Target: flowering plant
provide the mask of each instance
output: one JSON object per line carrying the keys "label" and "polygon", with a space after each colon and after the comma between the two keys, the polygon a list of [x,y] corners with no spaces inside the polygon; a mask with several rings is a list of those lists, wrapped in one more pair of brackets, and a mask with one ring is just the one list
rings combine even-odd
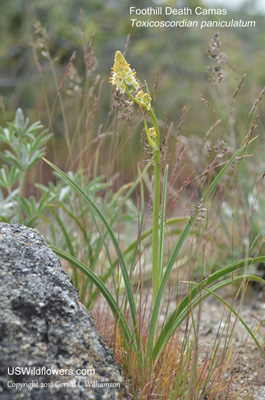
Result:
{"label": "flowering plant", "polygon": [[[154,152],[154,183],[153,206],[153,218],[152,241],[152,268],[153,290],[153,303],[154,303],[159,290],[162,267],[162,254],[163,246],[159,246],[159,220],[160,198],[160,177],[161,173],[160,162],[160,133],[157,119],[151,107],[151,97],[149,92],[144,92],[141,88],[141,82],[137,79],[135,70],[132,70],[119,50],[115,54],[114,65],[112,68],[112,74],[109,82],[116,87],[117,91],[127,94],[131,101],[139,105],[143,113],[144,123],[147,139]],[[145,117],[145,110],[149,113],[153,123],[153,127],[149,128]]]}
{"label": "flowering plant", "polygon": [[[164,230],[164,221],[167,186],[167,176],[168,166],[165,167],[163,181],[162,196],[160,196],[161,175],[160,156],[160,132],[157,118],[152,108],[149,91],[144,92],[135,72],[126,61],[121,52],[117,51],[115,57],[110,83],[115,86],[117,91],[128,96],[131,102],[137,104],[143,113],[144,125],[147,138],[153,150],[154,182],[153,206],[152,247],[152,273],[153,303],[150,322],[148,328],[148,340],[147,345],[141,338],[142,333],[140,329],[139,317],[136,310],[136,300],[133,293],[132,284],[124,256],[117,239],[109,223],[94,201],[72,178],[50,162],[46,160],[49,165],[56,170],[59,175],[80,194],[87,203],[94,216],[95,223],[97,217],[106,228],[116,253],[118,262],[120,266],[126,291],[126,306],[128,302],[130,313],[130,319],[128,319],[125,306],[123,312],[119,304],[114,271],[114,264],[109,256],[116,297],[114,297],[107,287],[88,266],[78,260],[73,256],[57,248],[51,246],[56,253],[84,272],[97,287],[106,299],[119,327],[124,340],[124,344],[127,353],[131,352],[136,356],[140,371],[144,372],[146,368],[155,366],[168,341],[197,305],[210,295],[214,295],[228,307],[237,317],[246,328],[263,353],[261,346],[254,335],[235,310],[226,301],[216,294],[218,290],[234,282],[248,279],[261,282],[263,280],[257,276],[247,275],[232,277],[228,275],[247,266],[265,261],[265,257],[252,257],[234,262],[213,273],[199,283],[191,282],[192,288],[189,292],[179,303],[160,330],[157,336],[157,323],[162,299],[171,271],[175,264],[183,244],[200,212],[200,207],[196,207],[180,234],[167,264],[163,266]],[[247,147],[256,139],[251,138],[253,131],[251,129],[242,146],[224,166],[203,194],[200,204],[204,203],[211,198],[218,184],[231,165],[237,160],[243,161]],[[153,126],[149,127],[145,116],[146,112],[150,115]],[[142,240],[139,236],[137,244]],[[96,223],[100,235],[100,229]]]}

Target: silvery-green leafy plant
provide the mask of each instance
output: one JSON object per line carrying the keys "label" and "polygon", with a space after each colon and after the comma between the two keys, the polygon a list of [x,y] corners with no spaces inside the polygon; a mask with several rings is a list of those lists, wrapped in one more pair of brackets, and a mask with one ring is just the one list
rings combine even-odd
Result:
{"label": "silvery-green leafy plant", "polygon": [[[55,172],[56,182],[44,183],[34,182],[33,187],[36,195],[27,196],[26,185],[32,181],[26,177],[45,153],[47,141],[52,137],[39,121],[29,125],[29,119],[24,117],[22,110],[18,109],[14,120],[5,127],[0,127],[0,160],[2,164],[0,170],[0,221],[10,223],[21,223],[34,228],[42,221],[47,234],[48,242],[61,248],[77,258],[82,256],[82,261],[90,266],[91,271],[95,270],[103,248],[107,248],[105,233],[99,234],[96,225],[93,225],[93,217],[88,217],[89,207],[85,200]],[[80,169],[74,173],[70,171],[67,175],[78,184],[82,184],[89,193],[92,199],[100,198],[100,206],[103,207],[104,201],[98,194],[103,192],[108,200],[105,212],[112,226],[115,222],[119,208],[125,210],[129,207],[131,194],[139,184],[140,178],[128,185],[124,185],[116,194],[112,192],[113,181],[106,182],[104,175],[97,176],[93,179],[86,174],[84,170]],[[80,294],[88,309],[98,296],[98,292],[92,285],[91,280],[83,280]],[[78,286],[80,279],[75,267],[69,273],[74,282]],[[137,208],[133,213],[130,206],[130,215],[126,212],[126,220],[137,221]],[[105,269],[100,279],[104,282],[111,276],[111,269]],[[86,228],[90,225],[95,226],[92,230]],[[83,251],[82,246],[86,247],[87,252]],[[133,250],[129,249],[128,253]]]}
{"label": "silvery-green leafy plant", "polygon": [[0,127],[0,161],[2,165],[0,169],[0,220],[6,222],[22,222],[29,226],[33,226],[38,217],[44,212],[49,194],[46,194],[38,201],[32,196],[28,199],[24,196],[26,179],[27,174],[32,168],[44,155],[47,141],[52,137],[39,121],[29,125],[29,119],[24,117],[23,111],[19,108],[16,113],[15,119],[12,123],[8,123],[6,127]]}

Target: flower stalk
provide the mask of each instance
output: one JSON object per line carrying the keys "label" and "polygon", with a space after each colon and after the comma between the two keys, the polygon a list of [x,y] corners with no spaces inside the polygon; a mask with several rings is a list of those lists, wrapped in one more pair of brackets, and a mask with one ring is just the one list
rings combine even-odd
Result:
{"label": "flower stalk", "polygon": [[[161,274],[161,270],[163,267],[159,262],[159,223],[160,201],[160,178],[161,174],[160,161],[160,134],[158,122],[155,114],[151,107],[151,99],[149,91],[145,92],[141,89],[141,82],[137,79],[135,70],[132,70],[121,53],[118,50],[115,54],[114,65],[112,69],[112,74],[110,78],[110,83],[112,83],[120,93],[126,93],[131,101],[132,102],[139,105],[143,113],[144,123],[147,138],[149,145],[153,148],[154,176],[153,209],[152,245],[152,270],[153,304],[155,302],[160,285]],[[145,112],[148,112],[151,118],[153,126],[149,129],[145,116]]]}
{"label": "flower stalk", "polygon": [[160,285],[160,278],[161,274],[160,269],[164,267],[159,265],[159,222],[160,200],[160,178],[161,174],[160,161],[160,135],[158,123],[157,119],[152,109],[150,109],[149,113],[152,119],[154,125],[154,129],[156,133],[155,139],[156,149],[154,149],[154,182],[153,205],[153,221],[152,244],[152,264],[153,280],[152,284],[153,288],[153,304],[155,302]]}

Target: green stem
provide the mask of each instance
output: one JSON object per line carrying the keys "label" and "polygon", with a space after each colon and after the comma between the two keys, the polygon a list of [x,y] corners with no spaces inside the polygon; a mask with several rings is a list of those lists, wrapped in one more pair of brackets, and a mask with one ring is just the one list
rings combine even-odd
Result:
{"label": "green stem", "polygon": [[158,123],[157,119],[152,109],[148,110],[153,122],[154,127],[156,134],[155,141],[157,148],[154,152],[154,182],[153,205],[153,216],[152,251],[152,274],[153,284],[152,282],[153,290],[153,304],[155,303],[160,284],[159,258],[159,221],[160,199],[160,139],[160,135]]}
{"label": "green stem", "polygon": [[146,121],[144,116],[145,128],[148,140],[154,151],[154,182],[153,205],[153,216],[152,239],[152,275],[153,283],[152,281],[153,295],[153,304],[155,304],[156,299],[159,289],[160,285],[161,275],[160,269],[163,266],[159,266],[159,222],[160,200],[160,138],[160,134],[158,122],[155,114],[152,109],[146,106],[142,106],[130,92],[125,82],[126,88],[126,92],[131,100],[136,103],[142,108],[144,108],[149,114],[152,120],[154,129],[156,134],[155,138],[155,142],[153,144],[153,139],[150,138]]}

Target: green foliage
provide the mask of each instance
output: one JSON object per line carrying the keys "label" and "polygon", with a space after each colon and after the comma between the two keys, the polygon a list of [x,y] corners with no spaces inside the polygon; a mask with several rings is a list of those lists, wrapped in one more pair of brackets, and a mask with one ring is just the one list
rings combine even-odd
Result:
{"label": "green foliage", "polygon": [[[94,31],[97,45],[96,56],[100,60],[95,73],[100,74],[104,80],[101,105],[104,115],[109,111],[109,88],[107,83],[113,56],[116,48],[124,48],[126,37],[130,33],[130,61],[137,59],[139,79],[149,74],[149,87],[151,91],[155,82],[155,70],[159,67],[159,83],[156,103],[161,119],[166,109],[169,121],[175,121],[175,116],[180,113],[183,106],[189,105],[189,119],[185,127],[185,135],[190,137],[196,130],[196,135],[204,136],[211,122],[211,111],[216,105],[210,101],[214,89],[209,87],[206,68],[210,63],[204,50],[213,31],[209,29],[199,31],[192,29],[132,29],[130,20],[129,9],[132,3],[128,0],[107,2],[100,1],[64,0],[57,4],[51,1],[22,2],[17,0],[12,0],[4,3],[0,19],[0,32],[2,40],[0,46],[1,73],[4,83],[1,91],[3,95],[8,109],[13,110],[21,103],[25,111],[34,118],[38,115],[47,127],[50,117],[47,104],[51,105],[57,91],[48,62],[46,48],[37,48],[38,62],[41,69],[41,79],[38,78],[40,73],[33,56],[30,42],[36,46],[40,36],[34,33],[34,22],[39,21],[47,34],[46,40],[58,79],[63,75],[64,69],[73,52],[77,49],[77,57],[75,65],[76,72],[79,77],[85,77],[85,67],[82,54],[83,48],[82,35],[89,40]],[[261,27],[264,26],[264,15],[253,15],[258,24],[254,30],[234,29],[222,29],[222,42],[226,49],[227,62],[223,66],[226,83],[220,91],[219,99],[227,99],[227,89],[233,89],[240,77],[247,71],[249,79],[252,83],[248,90],[242,89],[243,104],[250,106],[259,88],[265,84],[263,69],[265,55],[264,50],[264,34]],[[75,130],[76,124],[75,116],[77,96],[71,101],[65,89],[63,93],[68,113],[67,118],[70,132]],[[61,110],[56,108],[53,131],[56,137],[64,133]],[[235,116],[235,134],[240,135],[247,106],[242,106]],[[156,1],[143,1],[137,4],[141,7],[157,7]],[[200,98],[200,92],[208,99],[210,108],[205,110]],[[241,19],[248,19],[248,6],[240,9]],[[237,19],[238,11],[229,11],[229,19]],[[186,6],[193,8],[195,2],[185,1]],[[84,32],[80,35],[82,23],[81,8],[83,12],[83,22]],[[172,6],[172,1],[166,0],[163,5]],[[98,114],[96,128],[101,122]],[[196,5],[203,4],[203,1],[197,1]],[[82,81],[80,86],[84,87],[86,82]],[[19,75],[19,85],[16,84]]]}
{"label": "green foliage", "polygon": [[35,164],[44,154],[46,142],[51,138],[51,134],[47,135],[47,130],[44,130],[40,133],[38,133],[43,127],[38,121],[29,127],[28,128],[29,120],[25,119],[22,110],[18,108],[14,123],[9,123],[7,128],[0,128],[0,141],[8,145],[12,144],[12,148],[11,151],[6,149],[4,152],[0,152],[0,156],[6,163],[15,168],[23,174],[25,174]]}
{"label": "green foliage", "polygon": [[[229,304],[215,292],[235,282],[238,286],[245,280],[263,282],[259,277],[252,275],[253,267],[264,261],[264,257],[258,257],[264,234],[262,219],[265,207],[260,195],[262,178],[258,172],[253,183],[255,165],[249,173],[245,167],[246,150],[251,141],[244,141],[247,114],[264,81],[263,66],[264,62],[263,37],[257,30],[246,35],[242,30],[224,31],[221,36],[226,52],[222,62],[223,86],[210,86],[205,67],[211,63],[204,52],[209,36],[209,29],[198,34],[193,30],[132,30],[128,14],[129,1],[105,3],[101,1],[62,1],[59,6],[48,0],[29,4],[12,0],[6,3],[0,18],[1,45],[0,52],[4,86],[3,91],[8,110],[22,104],[28,115],[36,115],[55,132],[54,150],[58,163],[65,172],[49,162],[56,172],[49,183],[36,180],[38,161],[44,156],[46,145],[51,136],[38,121],[30,126],[20,109],[14,121],[0,128],[0,221],[20,222],[33,227],[40,224],[53,250],[67,262],[66,269],[80,291],[82,299],[89,309],[101,294],[105,297],[120,329],[124,353],[131,363],[135,362],[143,385],[142,376],[159,367],[164,353],[174,334],[206,297],[214,295],[245,325],[243,320]],[[167,108],[166,123],[156,119],[157,127],[166,126],[165,137],[170,130],[168,147],[174,149],[176,137],[179,145],[162,166],[163,182],[161,205],[155,221],[160,233],[159,240],[153,240],[149,222],[148,196],[154,191],[149,162],[135,178],[135,166],[144,153],[140,144],[139,115],[133,114],[133,123],[119,122],[110,112],[108,79],[114,51],[123,48],[128,31],[131,35],[129,61],[136,60],[139,79],[150,74],[149,88],[152,97],[158,58],[160,69],[155,103],[157,116],[162,117]],[[159,250],[158,293],[155,297],[147,333],[143,329],[137,302],[145,283],[153,275],[150,261],[152,245]],[[183,273],[188,283],[188,294],[184,294],[157,333],[158,319],[173,270]],[[188,375],[191,352],[189,345],[183,353],[181,372],[170,395],[173,400],[180,392],[189,397],[190,387],[185,388],[185,382],[192,381]],[[252,86],[240,85],[241,103],[237,108],[237,82],[247,69]],[[170,217],[167,206],[178,199],[177,215],[185,209],[185,217]],[[223,230],[214,235],[209,226],[214,215],[223,225]],[[108,163],[127,166],[120,172],[118,185],[114,168],[107,172]],[[85,41],[96,31],[96,55],[102,61],[98,64],[92,46]],[[76,49],[78,54],[67,75],[65,67]],[[214,254],[206,254],[205,244],[213,243]],[[179,129],[169,123],[181,114]],[[197,178],[185,181],[190,171],[196,171]],[[140,7],[158,5],[151,2],[139,2]],[[192,210],[185,204],[192,192]],[[175,164],[178,168],[176,181],[171,174]],[[8,119],[2,103],[2,121]],[[181,110],[186,103],[189,119]],[[252,338],[259,344],[249,327],[245,326]],[[179,135],[182,124],[185,137]],[[188,186],[188,196],[181,195]],[[227,197],[224,203],[222,188]],[[133,142],[133,150],[126,145]],[[234,93],[232,101],[227,94]],[[129,162],[128,151],[133,153]],[[186,3],[193,8],[192,0]],[[29,37],[34,54],[29,47]],[[144,122],[150,124],[150,118]]]}
{"label": "green foliage", "polygon": [[[189,287],[188,294],[183,297],[172,314],[168,316],[158,335],[157,331],[162,299],[164,296],[171,272],[176,265],[180,254],[198,218],[200,219],[202,204],[206,203],[209,208],[214,204],[215,194],[223,179],[228,176],[227,172],[237,161],[237,168],[240,172],[248,146],[254,142],[256,138],[252,139],[255,122],[253,117],[252,126],[240,147],[210,178],[207,186],[201,185],[202,195],[199,204],[191,215],[185,227],[181,230],[174,246],[170,251],[170,255],[167,263],[164,268],[165,213],[167,192],[168,166],[165,167],[164,179],[161,205],[160,201],[160,178],[161,170],[160,157],[161,145],[158,121],[150,105],[150,101],[143,102],[144,93],[136,87],[129,89],[128,84],[123,77],[122,68],[128,69],[128,65],[120,52],[116,52],[112,81],[115,84],[118,75],[121,92],[125,92],[131,100],[142,108],[145,129],[148,141],[155,153],[152,159],[154,166],[152,256],[153,305],[151,309],[151,316],[148,326],[147,342],[145,342],[141,327],[141,318],[137,314],[137,296],[134,294],[131,275],[134,268],[136,249],[141,247],[144,209],[142,205],[139,219],[140,223],[133,259],[133,263],[129,266],[125,257],[126,253],[122,249],[109,220],[91,196],[77,182],[58,168],[52,162],[45,160],[68,185],[75,190],[87,204],[99,235],[103,240],[107,256],[114,294],[108,289],[106,282],[98,278],[97,274],[83,263],[72,253],[68,254],[57,247],[52,246],[53,250],[60,256],[82,271],[97,288],[105,298],[120,330],[125,351],[137,360],[137,367],[141,374],[156,367],[170,340],[183,323],[197,306],[209,295],[214,295],[226,305],[242,323],[262,351],[262,347],[254,335],[233,307],[232,307],[215,292],[235,282],[245,280],[265,283],[261,278],[249,274],[234,277],[233,273],[254,265],[265,261],[265,257],[257,257],[245,258],[224,266],[212,274],[201,280],[199,284],[189,281]],[[114,249],[122,277],[125,293],[122,306],[119,301],[120,285],[117,285],[117,264],[113,263],[106,240],[109,238]],[[148,129],[145,112],[150,114],[151,120],[154,128]],[[220,45],[216,34],[214,40],[215,50]],[[100,224],[105,228],[106,236],[102,234]],[[149,135],[153,132],[157,134],[154,140]],[[214,85],[218,85],[222,82],[218,80]],[[141,276],[137,285],[141,286]],[[128,317],[127,304],[130,316]],[[143,192],[141,185],[141,196]]]}
{"label": "green foliage", "polygon": [[45,153],[46,142],[52,137],[52,134],[48,134],[47,130],[43,130],[43,126],[39,121],[29,126],[29,120],[25,118],[21,109],[17,109],[14,122],[8,124],[6,128],[0,127],[0,143],[3,149],[0,153],[0,158],[3,163],[0,172],[0,207],[2,215],[0,217],[2,221],[13,223],[18,222],[23,223],[29,226],[34,226],[36,220],[42,216],[47,207],[48,194],[37,200],[32,196],[28,199],[24,198],[27,174]]}
{"label": "green foliage", "polygon": [[[139,369],[143,371],[150,365],[157,362],[159,357],[165,348],[169,340],[182,323],[186,320],[191,310],[199,304],[202,300],[223,287],[230,285],[234,282],[233,278],[224,279],[227,275],[241,268],[265,261],[265,257],[251,258],[238,261],[221,269],[204,280],[186,295],[176,309],[168,319],[161,332],[156,340],[156,331],[157,321],[159,314],[161,301],[170,273],[181,248],[188,233],[195,221],[198,211],[189,220],[180,237],[164,274],[152,312],[149,328],[149,338],[147,346],[139,351],[139,346],[142,342],[138,326],[136,311],[136,301],[134,297],[126,263],[114,233],[104,215],[84,190],[73,180],[53,164],[46,160],[49,165],[71,186],[82,196],[89,206],[90,210],[104,225],[109,235],[119,260],[126,290],[126,299],[129,303],[131,320],[134,328],[130,330],[129,324],[118,303],[104,284],[87,266],[74,257],[53,246],[52,248],[59,256],[69,261],[87,275],[91,281],[95,284],[107,301],[125,339],[127,351],[132,348],[134,353],[138,355]],[[238,157],[246,150],[248,143],[239,149],[220,172],[204,195],[201,201],[204,201],[207,196],[211,196],[214,190],[227,169],[233,162]],[[230,307],[232,311],[244,325],[259,347],[262,352],[262,347],[257,340],[249,328],[239,316],[234,309]],[[265,283],[262,279],[256,276],[249,275],[237,277],[236,280],[247,279]],[[110,259],[110,267],[113,271],[113,266]],[[224,280],[219,283],[217,282],[221,279]]]}
{"label": "green foliage", "polygon": [[[51,182],[47,185],[35,182],[31,188],[35,195],[28,195],[29,188],[28,183],[28,175],[33,172],[34,167],[45,153],[47,141],[52,137],[39,122],[29,125],[29,120],[25,118],[22,110],[18,109],[14,122],[8,123],[7,127],[0,127],[0,141],[3,149],[0,153],[0,158],[4,164],[0,170],[0,205],[1,213],[0,218],[1,222],[22,223],[33,228],[42,222],[47,230],[47,237],[50,243],[70,252],[72,256],[78,257],[100,275],[104,283],[113,273],[113,265],[100,271],[97,267],[104,247],[110,261],[109,245],[107,235],[90,215],[88,205],[59,175],[55,174],[56,182]],[[123,215],[119,223],[135,223],[137,219],[137,210],[131,203],[131,195],[141,180],[122,186],[117,193],[113,193],[112,186],[114,182],[110,179],[107,183],[103,175],[97,176],[93,179],[87,174],[85,170],[79,169],[76,173],[68,172],[67,176],[78,184],[83,185],[86,191],[90,193],[91,198],[100,200],[100,204],[111,224],[115,226],[119,212],[123,209]],[[85,280],[82,284],[81,297],[88,307],[94,302],[98,295],[89,280]],[[74,268],[69,272],[76,285],[80,286],[80,277]],[[145,168],[146,172],[150,165]]]}
{"label": "green foliage", "polygon": [[[73,181],[78,185],[82,185],[89,194],[91,199],[96,199],[102,208],[111,225],[116,226],[118,216],[122,209],[123,215],[119,222],[121,227],[122,224],[135,223],[137,220],[137,210],[132,208],[130,198],[132,193],[139,184],[139,179],[129,185],[125,185],[115,194],[112,190],[113,181],[105,182],[105,176],[99,176],[90,180],[83,170],[79,169],[76,173],[69,172],[63,176],[67,179],[61,179],[61,175],[57,173],[55,175],[57,179],[56,184],[51,182],[47,185],[37,185],[43,194],[43,197],[47,196],[48,201],[46,205],[50,213],[50,217],[46,216],[46,223],[49,227],[49,242],[53,245],[59,246],[63,251],[67,251],[74,257],[80,258],[89,267],[92,272],[96,272],[101,278],[102,282],[106,282],[111,275],[114,268],[109,251],[109,243],[107,237],[107,233],[96,222],[93,216],[89,211],[89,206],[82,196],[79,196],[73,188],[67,184],[67,180]],[[82,280],[75,270],[70,274],[76,285],[80,287],[80,294],[88,309],[98,296],[98,292],[94,290],[90,280]],[[99,268],[99,265],[106,262],[102,255],[104,248],[107,254],[107,258],[110,262],[110,267]]]}
{"label": "green foliage", "polygon": [[[153,358],[155,361],[157,356],[161,353],[171,335],[172,335],[179,326],[177,315],[181,315],[181,323],[186,318],[189,311],[188,305],[190,300],[193,300],[198,294],[202,295],[201,291],[206,288],[207,295],[212,292],[220,288],[220,284],[211,288],[210,292],[207,286],[224,277],[228,274],[246,265],[264,261],[264,257],[257,258],[246,260],[242,260],[224,268],[206,279],[200,286],[195,289],[184,298],[183,303],[187,309],[183,316],[182,312],[184,307],[179,306],[163,329],[161,335],[168,337],[165,341],[159,338],[154,347],[157,319],[159,314],[160,304],[170,273],[185,239],[198,214],[199,210],[197,210],[188,222],[182,233],[170,259],[159,288],[159,292],[155,302],[150,325],[150,330],[151,348],[154,349]],[[136,308],[131,285],[126,265],[116,237],[105,217],[97,206],[78,184],[53,164],[46,160],[46,161],[58,174],[82,196],[89,205],[90,210],[100,219],[106,228],[110,237],[121,265],[122,273],[126,289],[126,293],[130,306],[131,315],[134,327],[134,333],[136,339],[135,350],[140,339],[137,336]],[[88,275],[99,288],[113,310],[113,305],[114,298],[110,294],[105,286],[98,282],[98,279],[85,268],[76,258],[70,257],[66,254],[62,253],[59,249],[53,248],[56,253],[64,257],[72,262]],[[229,166],[232,164],[235,159],[244,153],[249,143],[248,141],[247,144],[237,151],[226,165],[222,169],[203,196],[201,202],[205,201],[207,196],[211,196],[220,180]],[[127,345],[129,346],[134,335],[132,334],[128,336],[128,326],[124,324],[125,317],[121,317],[121,312],[117,303],[114,310],[118,311],[118,319],[122,329],[126,334]],[[231,278],[226,281],[225,285],[233,283],[233,279]]]}

